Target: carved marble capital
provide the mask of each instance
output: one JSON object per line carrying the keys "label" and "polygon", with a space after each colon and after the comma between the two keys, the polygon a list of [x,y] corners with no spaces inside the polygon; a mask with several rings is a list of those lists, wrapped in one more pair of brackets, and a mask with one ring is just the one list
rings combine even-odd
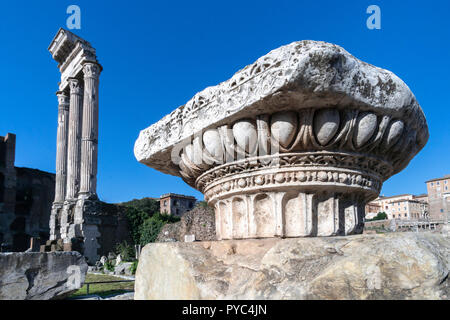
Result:
{"label": "carved marble capital", "polygon": [[78,79],[74,78],[70,78],[69,81],[70,94],[82,95],[83,91],[83,87],[81,83]]}
{"label": "carved marble capital", "polygon": [[56,94],[58,99],[58,105],[59,109],[61,109],[68,110],[70,102],[70,96],[66,93],[62,91],[58,91]]}
{"label": "carved marble capital", "polygon": [[140,133],[135,145],[135,156],[140,162],[163,172],[179,176],[190,185],[204,193],[206,201],[215,208],[217,239],[234,239],[278,237],[330,236],[362,233],[365,204],[378,196],[384,181],[405,168],[411,160],[425,145],[429,136],[427,124],[422,109],[406,84],[392,73],[360,61],[338,46],[324,42],[302,41],[284,46],[272,51],[238,72],[230,79],[196,94],[190,101]]}
{"label": "carved marble capital", "polygon": [[83,64],[83,69],[84,77],[87,78],[93,78],[98,79],[101,71],[101,68],[99,64],[94,62],[87,62]]}

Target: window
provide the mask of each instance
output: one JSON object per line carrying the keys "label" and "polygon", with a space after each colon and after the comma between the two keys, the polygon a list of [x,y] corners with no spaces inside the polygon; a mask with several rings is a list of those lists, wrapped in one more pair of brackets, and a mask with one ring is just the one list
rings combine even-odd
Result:
{"label": "window", "polygon": [[404,216],[407,217],[407,214],[405,212]]}
{"label": "window", "polygon": [[431,183],[431,186],[434,186],[434,183]]}
{"label": "window", "polygon": [[167,206],[167,200],[164,200],[164,206]]}

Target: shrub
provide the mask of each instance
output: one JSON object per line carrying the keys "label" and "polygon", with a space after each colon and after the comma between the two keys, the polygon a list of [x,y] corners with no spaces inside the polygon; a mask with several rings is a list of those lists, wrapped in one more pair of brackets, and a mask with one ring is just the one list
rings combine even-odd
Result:
{"label": "shrub", "polygon": [[384,212],[379,212],[373,219],[369,219],[365,220],[368,222],[373,221],[385,220],[389,218],[388,217],[386,213]]}
{"label": "shrub", "polygon": [[[177,222],[181,219],[178,217],[162,214],[159,211],[159,202],[156,200],[148,198],[144,198],[139,200],[135,199],[129,202],[121,203],[121,205],[124,209],[128,223],[133,244],[139,244],[143,245],[155,241],[159,232],[164,224]],[[116,248],[116,250],[125,250],[125,255],[121,254],[123,259],[127,260],[125,257],[129,249],[124,246],[120,248]],[[133,258],[135,253],[130,251],[130,254]],[[207,205],[206,202],[200,206]]]}
{"label": "shrub", "polygon": [[144,245],[155,241],[162,227],[167,223],[171,223],[178,222],[181,218],[169,215],[161,214],[158,212],[151,217],[145,220],[140,229],[140,245]]}
{"label": "shrub", "polygon": [[135,258],[135,252],[134,247],[130,245],[125,241],[116,245],[115,253],[118,254],[120,254],[123,261],[133,261]]}
{"label": "shrub", "polygon": [[134,260],[136,261],[133,261],[133,263],[130,269],[132,275],[133,273],[133,276],[136,272],[138,264],[138,260]]}
{"label": "shrub", "polygon": [[196,203],[196,207],[201,208],[207,208],[208,206],[207,202],[205,201],[200,201]]}
{"label": "shrub", "polygon": [[111,261],[107,260],[109,261],[106,261],[104,265],[104,269],[108,270],[109,271],[114,271],[114,267]]}

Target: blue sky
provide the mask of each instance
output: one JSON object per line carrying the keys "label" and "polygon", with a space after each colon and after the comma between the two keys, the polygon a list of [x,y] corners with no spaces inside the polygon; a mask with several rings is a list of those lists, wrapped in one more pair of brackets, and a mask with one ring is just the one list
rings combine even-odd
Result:
{"label": "blue sky", "polygon": [[[2,1],[0,8],[1,63],[0,94],[1,99],[0,136],[10,132],[17,134],[16,165],[55,172],[57,109],[56,91],[59,78],[59,72],[47,49],[58,28],[66,26],[66,8],[74,3],[81,8],[81,30],[72,30],[96,47],[98,57],[104,68],[100,82],[100,116],[98,193],[102,200],[115,202],[172,192],[187,194],[203,199],[202,194],[188,186],[179,178],[162,174],[137,162],[133,153],[133,146],[139,132],[189,100],[196,92],[230,78],[235,72],[277,47],[299,40],[320,40],[338,44],[361,60],[392,71],[405,81],[415,94],[426,115],[430,131],[430,138],[426,146],[404,171],[389,179],[384,185],[382,195],[426,192],[425,180],[450,174],[450,117],[449,98],[450,52],[449,1],[348,1],[282,1],[124,1]],[[368,30],[366,8],[374,3],[381,8],[381,30]]]}

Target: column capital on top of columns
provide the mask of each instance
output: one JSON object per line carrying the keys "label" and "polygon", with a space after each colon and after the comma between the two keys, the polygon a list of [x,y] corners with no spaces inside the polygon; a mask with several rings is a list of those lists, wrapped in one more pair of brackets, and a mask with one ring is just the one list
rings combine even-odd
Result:
{"label": "column capital on top of columns", "polygon": [[58,102],[59,106],[68,106],[70,102],[70,95],[63,91],[58,91],[57,90],[56,95],[58,99]]}
{"label": "column capital on top of columns", "polygon": [[68,81],[69,82],[70,94],[77,94],[81,95],[82,93],[82,85],[80,81],[76,78],[69,78]]}
{"label": "column capital on top of columns", "polygon": [[83,73],[85,78],[98,78],[103,69],[101,65],[97,62],[93,61],[85,61],[82,63],[83,67]]}

